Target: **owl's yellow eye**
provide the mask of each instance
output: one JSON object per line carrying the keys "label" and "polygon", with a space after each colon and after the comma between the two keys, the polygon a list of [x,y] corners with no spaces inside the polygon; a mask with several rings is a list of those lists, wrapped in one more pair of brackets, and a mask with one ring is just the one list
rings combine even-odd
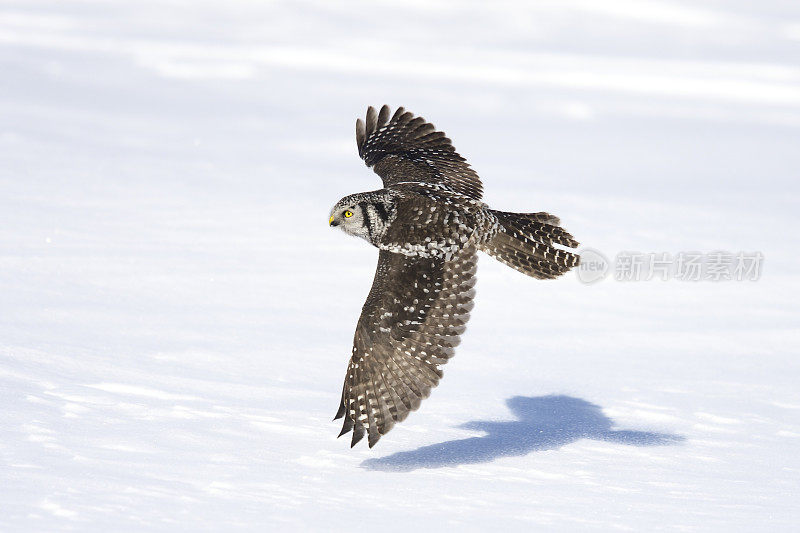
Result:
{"label": "owl's yellow eye", "polygon": [[350,210],[346,210],[344,213],[344,217],[347,218],[349,218],[353,216],[353,214]]}

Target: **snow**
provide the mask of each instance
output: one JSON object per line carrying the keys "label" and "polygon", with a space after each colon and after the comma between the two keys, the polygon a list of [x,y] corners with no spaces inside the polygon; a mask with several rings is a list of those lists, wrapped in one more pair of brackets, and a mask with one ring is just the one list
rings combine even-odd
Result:
{"label": "snow", "polygon": [[[443,528],[566,531],[788,531],[800,520],[800,352],[797,249],[800,152],[800,8],[792,2],[565,1],[528,3],[418,2],[85,1],[9,0],[0,5],[0,347],[0,529],[7,531],[209,531],[379,528],[394,531]],[[551,211],[585,245],[612,259],[618,252],[759,251],[765,256],[759,281],[605,281],[583,285],[574,274],[553,282],[531,280],[484,256],[480,261],[477,303],[466,336],[430,399],[370,450],[336,438],[335,414],[356,320],[372,278],[377,251],[326,226],[329,208],[343,195],[379,187],[379,181],[356,157],[353,125],[368,105],[403,105],[439,125],[481,174],[490,206],[511,211]]]}

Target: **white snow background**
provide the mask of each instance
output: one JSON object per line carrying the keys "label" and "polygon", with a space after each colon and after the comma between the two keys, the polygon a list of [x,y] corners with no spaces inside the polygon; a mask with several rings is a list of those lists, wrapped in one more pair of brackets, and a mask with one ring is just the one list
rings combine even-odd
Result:
{"label": "white snow background", "polygon": [[[800,411],[798,217],[800,154],[800,6],[796,1],[733,1],[347,2],[8,0],[0,9],[0,531],[193,531],[498,529],[552,531],[791,531],[800,521]],[[513,211],[551,211],[583,244],[613,257],[617,252],[761,251],[764,255],[762,279],[754,282],[613,281],[584,285],[573,274],[551,282],[532,280],[484,256],[480,262],[476,307],[462,344],[433,395],[371,450],[336,438],[341,423],[334,421],[354,328],[375,269],[376,250],[327,226],[328,209],[345,194],[379,188],[380,180],[357,158],[353,127],[368,105],[402,105],[440,126],[481,175],[491,207]]]}

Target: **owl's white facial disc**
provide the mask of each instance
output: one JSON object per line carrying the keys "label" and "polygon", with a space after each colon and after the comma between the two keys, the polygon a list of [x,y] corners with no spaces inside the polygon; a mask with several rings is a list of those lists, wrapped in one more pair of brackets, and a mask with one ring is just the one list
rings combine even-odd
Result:
{"label": "owl's white facial disc", "polygon": [[356,236],[366,237],[368,232],[364,220],[364,209],[355,202],[346,201],[349,199],[345,198],[337,203],[330,212],[329,223],[330,226],[337,226],[346,233]]}
{"label": "owl's white facial disc", "polygon": [[395,213],[391,195],[385,190],[359,193],[345,197],[338,202],[330,212],[329,225],[339,227],[348,234],[363,238],[377,247],[380,240],[385,233],[390,222],[394,219]]}

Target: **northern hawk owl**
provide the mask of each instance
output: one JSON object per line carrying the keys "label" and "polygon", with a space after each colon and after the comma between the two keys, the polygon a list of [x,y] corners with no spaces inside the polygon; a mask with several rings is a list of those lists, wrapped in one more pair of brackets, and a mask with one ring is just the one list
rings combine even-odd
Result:
{"label": "northern hawk owl", "polygon": [[378,247],[379,257],[374,280],[356,327],[354,343],[336,419],[345,417],[340,436],[352,430],[351,447],[367,434],[370,447],[419,405],[443,375],[439,367],[453,356],[473,306],[477,251],[483,251],[524,274],[540,279],[550,279],[560,276],[578,264],[580,257],[555,245],[575,248],[579,243],[559,225],[559,219],[547,213],[513,213],[494,210],[481,201],[482,184],[477,174],[455,150],[449,139],[426,120],[400,108],[393,113],[384,105],[379,112],[369,106],[365,121],[356,121],[356,137],[359,156],[382,178],[384,189],[344,196],[331,210],[329,223]]}

